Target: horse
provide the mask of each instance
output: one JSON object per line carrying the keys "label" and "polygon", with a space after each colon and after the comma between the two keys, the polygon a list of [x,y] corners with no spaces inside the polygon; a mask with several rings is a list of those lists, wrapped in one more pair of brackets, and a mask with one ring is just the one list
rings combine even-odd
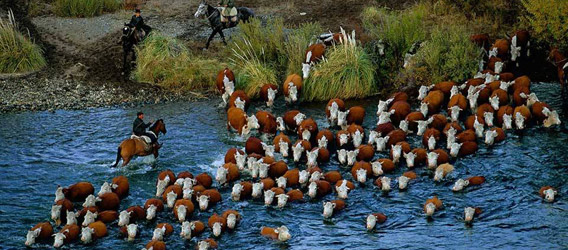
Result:
{"label": "horse", "polygon": [[126,23],[122,30],[122,34],[120,42],[122,43],[123,51],[123,63],[122,76],[126,73],[128,64],[127,59],[129,54],[132,53],[132,61],[136,61],[136,54],[133,48],[143,40],[145,34],[135,29]]}
{"label": "horse", "polygon": [[563,94],[566,87],[567,88],[566,82],[568,79],[568,58],[565,57],[557,48],[553,48],[550,52],[548,59],[553,65],[557,67],[557,71],[562,90]]}
{"label": "horse", "polygon": [[[158,148],[152,147],[148,150],[145,148],[149,146],[143,139],[139,138],[134,139],[130,138],[122,141],[118,148],[116,161],[112,167],[116,167],[122,157],[123,162],[122,166],[126,166],[134,156],[145,156],[153,154],[156,159],[158,156]],[[160,133],[166,134],[167,130],[165,124],[162,119],[158,119],[149,129],[149,131],[153,132],[158,138]]]}
{"label": "horse", "polygon": [[254,13],[252,9],[244,7],[238,7],[237,9],[238,13],[236,22],[227,22],[228,25],[223,24],[221,21],[221,14],[219,9],[208,4],[205,0],[201,0],[200,4],[194,16],[198,18],[204,15],[206,15],[207,18],[213,31],[209,37],[206,44],[205,49],[208,49],[211,41],[216,34],[219,33],[221,37],[224,44],[227,45],[224,34],[222,30],[231,28],[236,27],[240,20],[247,24],[250,18],[254,17]]}

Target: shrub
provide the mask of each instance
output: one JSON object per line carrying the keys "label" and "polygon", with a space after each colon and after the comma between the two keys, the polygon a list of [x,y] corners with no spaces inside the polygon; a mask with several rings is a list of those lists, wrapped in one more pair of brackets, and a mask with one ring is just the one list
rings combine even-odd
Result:
{"label": "shrub", "polygon": [[478,68],[478,63],[481,58],[481,54],[479,50],[473,43],[469,41],[469,31],[463,26],[453,25],[451,26],[439,26],[433,29],[430,40],[426,41],[413,59],[413,64],[415,68],[410,70],[415,73],[420,72],[427,73],[427,76],[422,76],[422,79],[416,79],[419,83],[426,84],[449,80],[460,82],[469,78],[477,72]]}
{"label": "shrub", "polygon": [[566,25],[568,22],[568,1],[562,0],[523,0],[522,5],[526,10],[526,14],[521,18],[533,31],[533,36],[539,40],[549,43],[562,49],[568,49],[568,26]]}
{"label": "shrub", "polygon": [[216,74],[220,67],[218,61],[210,59],[206,59],[200,58],[194,55],[178,40],[163,35],[157,32],[152,32],[145,40],[140,48],[136,48],[137,58],[137,66],[134,75],[137,80],[141,82],[147,82],[181,92],[199,89],[209,89],[214,86]]}
{"label": "shrub", "polygon": [[8,21],[2,20],[0,17],[0,73],[17,73],[34,71],[46,66],[46,61],[43,55],[42,49],[31,41],[29,34],[26,36],[19,32],[13,14],[10,10],[8,13]]}
{"label": "shrub", "polygon": [[377,89],[374,80],[375,69],[368,54],[364,50],[361,46],[357,45],[353,37],[351,37],[342,44],[331,47],[326,53],[327,60],[321,62],[311,69],[314,71],[310,73],[310,77],[304,82],[304,87],[301,94],[305,101],[321,101],[328,100],[332,98],[341,98],[345,99],[356,98],[363,98],[375,94]]}
{"label": "shrub", "polygon": [[91,17],[99,15],[105,12],[114,12],[122,7],[122,1],[118,0],[56,0],[55,5],[55,11],[57,15],[67,17]]}
{"label": "shrub", "polygon": [[297,28],[292,29],[288,35],[286,41],[284,45],[284,53],[287,57],[288,61],[286,69],[286,75],[295,74],[302,75],[302,64],[305,60],[304,55],[306,50],[310,44],[316,42],[315,36],[322,33],[323,29],[319,23],[311,22],[309,23],[304,23],[300,24]]}
{"label": "shrub", "polygon": [[256,54],[261,52],[256,51],[254,45],[246,39],[243,39],[242,48],[238,44],[233,51],[233,58],[229,59],[237,66],[237,71],[236,88],[244,90],[247,95],[252,98],[258,97],[260,90],[263,85],[268,83],[277,84],[277,78],[275,70],[267,63],[263,62],[261,59],[262,54]]}

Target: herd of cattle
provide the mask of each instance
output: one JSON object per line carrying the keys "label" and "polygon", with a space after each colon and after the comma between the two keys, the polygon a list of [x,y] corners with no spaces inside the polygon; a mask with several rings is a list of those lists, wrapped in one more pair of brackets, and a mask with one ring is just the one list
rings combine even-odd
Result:
{"label": "herd of cattle", "polygon": [[[489,37],[482,35],[472,36],[472,40],[488,52],[486,69],[462,84],[449,81],[421,87],[418,91],[418,110],[412,110],[407,93],[399,92],[379,102],[376,114],[378,119],[375,127],[367,130],[362,127],[367,110],[359,106],[347,107],[341,99],[331,99],[324,110],[330,129],[320,129],[315,120],[308,117],[299,110],[289,110],[279,117],[262,110],[250,115],[246,112],[252,102],[243,91],[234,89],[235,74],[227,68],[220,71],[217,77],[217,87],[227,106],[227,128],[248,137],[253,130],[273,136],[271,143],[249,136],[243,149],[232,148],[227,151],[223,165],[217,169],[215,179],[205,172],[195,176],[187,171],[176,174],[169,170],[160,172],[156,184],[156,197],[148,199],[143,206],[132,206],[119,212],[121,201],[129,195],[129,183],[126,177],[119,176],[103,184],[96,196],[93,184],[82,181],[66,188],[58,187],[51,211],[51,218],[56,226],[61,228],[56,234],[51,222],[41,222],[28,231],[25,245],[30,246],[37,241],[52,241],[55,248],[81,239],[85,244],[107,236],[107,225],[118,226],[122,235],[129,241],[134,240],[139,234],[137,222],[145,220],[156,222],[158,213],[167,212],[181,224],[180,236],[188,240],[202,234],[208,227],[216,238],[227,230],[234,230],[242,218],[237,210],[228,210],[220,215],[213,213],[206,224],[198,220],[190,220],[197,204],[202,212],[222,201],[221,193],[213,185],[215,180],[220,188],[232,186],[230,199],[237,201],[252,199],[263,200],[265,205],[283,208],[289,203],[308,199],[322,199],[335,192],[337,199],[323,202],[323,217],[328,218],[344,209],[350,192],[371,178],[380,191],[390,192],[392,180],[387,175],[404,166],[409,169],[396,179],[399,189],[405,190],[417,176],[413,169],[421,166],[433,172],[433,181],[441,181],[455,168],[449,163],[455,158],[476,154],[479,140],[488,145],[506,140],[505,130],[522,130],[533,124],[541,124],[546,127],[560,124],[558,114],[531,92],[531,80],[526,76],[515,77],[512,73],[504,72],[507,63],[529,54],[528,34],[520,30],[511,40],[501,39],[489,46]],[[173,233],[174,227],[168,223],[156,223],[152,238],[145,248],[156,250],[167,249],[164,239]],[[284,81],[282,91],[287,103],[299,102],[303,77],[293,74]],[[325,48],[343,40],[334,35],[306,51],[306,65],[312,65],[314,55],[323,55]],[[280,241],[287,241],[292,237],[286,226],[276,228],[262,227],[261,235]],[[452,188],[455,193],[473,185],[481,185],[486,181],[482,175],[456,180]],[[260,95],[268,107],[272,106],[280,88],[273,83],[261,87]],[[444,206],[442,200],[435,196],[423,203],[424,214],[431,216]],[[340,171],[325,171],[325,166],[332,156],[336,156],[342,168],[351,168],[349,176],[342,176]],[[366,218],[366,229],[371,230],[388,218],[383,213],[371,213]],[[482,212],[479,207],[469,206],[464,208],[464,220],[469,223]],[[540,189],[539,193],[547,202],[553,202],[557,193],[555,188],[547,186]],[[198,241],[197,249],[217,248],[217,244],[213,238]],[[420,137],[423,146],[414,148],[406,141],[412,133]],[[375,159],[376,152],[387,152],[390,157]],[[303,168],[289,168],[290,161]],[[304,78],[309,76],[305,71]]]}

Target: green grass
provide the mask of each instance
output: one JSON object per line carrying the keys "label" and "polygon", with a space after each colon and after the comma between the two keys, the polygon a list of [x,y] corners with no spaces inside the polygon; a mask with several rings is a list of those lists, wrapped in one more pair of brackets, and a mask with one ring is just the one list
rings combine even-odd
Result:
{"label": "green grass", "polygon": [[214,85],[217,71],[223,67],[217,60],[201,58],[192,54],[183,43],[178,40],[163,35],[158,32],[152,32],[150,36],[146,38],[141,47],[137,49],[137,66],[134,75],[137,80],[141,82],[148,82],[179,92],[195,90],[210,90]]}
{"label": "green grass", "polygon": [[295,74],[302,75],[302,64],[305,59],[304,56],[306,50],[310,44],[316,42],[316,36],[322,33],[323,29],[319,23],[311,22],[307,23],[302,23],[297,27],[292,29],[288,35],[285,43],[284,44],[284,54],[288,56],[288,61],[286,69],[286,75]]}
{"label": "green grass", "polygon": [[11,10],[8,15],[8,20],[0,19],[0,73],[18,73],[34,71],[40,69],[46,65],[46,61],[43,55],[42,49],[31,41],[29,34],[26,36],[19,32],[12,13]]}
{"label": "green grass", "polygon": [[521,3],[525,10],[525,15],[522,16],[522,22],[532,30],[532,34],[536,39],[552,46],[557,47],[563,50],[568,50],[568,1],[562,0],[522,0]]}
{"label": "green grass", "polygon": [[352,98],[363,98],[375,94],[377,90],[375,83],[375,67],[371,61],[371,59],[364,49],[354,41],[348,41],[341,44],[330,48],[326,53],[327,60],[320,63],[313,67],[309,77],[304,83],[304,87],[301,94],[302,98],[307,101],[324,101],[333,98],[351,99]]}
{"label": "green grass", "polygon": [[91,17],[95,16],[100,15],[105,12],[114,12],[122,7],[122,0],[55,0],[55,13],[60,16],[67,17]]}
{"label": "green grass", "polygon": [[244,90],[247,95],[252,98],[258,97],[260,90],[263,85],[268,83],[277,84],[277,79],[276,70],[271,67],[270,64],[266,63],[262,60],[262,52],[255,50],[254,44],[244,38],[242,45],[235,45],[233,52],[233,56],[230,60],[237,66],[235,72],[237,76],[236,83],[236,88]]}

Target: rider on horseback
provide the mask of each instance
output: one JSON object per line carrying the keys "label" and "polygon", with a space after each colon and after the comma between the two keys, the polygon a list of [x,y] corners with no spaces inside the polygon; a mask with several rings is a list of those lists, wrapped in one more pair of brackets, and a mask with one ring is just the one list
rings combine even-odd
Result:
{"label": "rider on horseback", "polygon": [[148,123],[144,123],[143,119],[144,117],[144,113],[142,112],[137,112],[137,117],[134,121],[133,126],[133,134],[137,136],[145,136],[149,137],[151,141],[151,145],[155,148],[159,149],[160,145],[157,141],[157,136],[152,132],[147,132],[146,129],[152,125],[153,121],[151,121]]}
{"label": "rider on horseback", "polygon": [[237,22],[237,16],[238,12],[234,5],[234,0],[222,0],[219,4],[221,11],[221,22],[227,26],[231,26],[231,23],[226,23],[229,22],[229,21],[233,23]]}
{"label": "rider on horseback", "polygon": [[150,30],[151,32],[151,27],[147,25],[144,24],[144,21],[141,15],[141,12],[139,8],[135,9],[135,13],[128,24],[128,26],[133,27],[136,31],[140,32],[138,33],[140,37],[141,38],[142,38],[149,34]]}

